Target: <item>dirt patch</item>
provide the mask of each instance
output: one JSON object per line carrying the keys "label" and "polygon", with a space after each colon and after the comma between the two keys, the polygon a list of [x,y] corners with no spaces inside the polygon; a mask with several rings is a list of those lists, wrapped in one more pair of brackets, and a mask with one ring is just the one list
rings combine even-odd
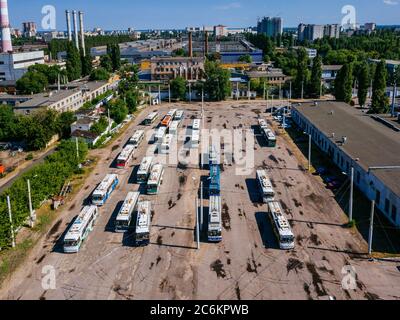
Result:
{"label": "dirt patch", "polygon": [[319,239],[318,235],[313,233],[312,233],[310,237],[310,240],[314,245],[319,246],[323,243],[319,240]]}
{"label": "dirt patch", "polygon": [[271,155],[270,154],[269,159],[275,163],[275,164],[279,164],[279,162],[277,158],[273,155]]}
{"label": "dirt patch", "polygon": [[298,208],[302,207],[302,205],[298,200],[294,198],[293,201],[295,205],[296,208]]}
{"label": "dirt patch", "polygon": [[225,230],[230,231],[231,229],[231,223],[230,225],[231,220],[229,212],[229,208],[227,204],[225,203],[224,202],[222,209],[222,216],[223,228],[224,226]]}
{"label": "dirt patch", "polygon": [[226,271],[224,270],[224,266],[221,261],[219,259],[210,265],[211,270],[215,272],[216,272],[218,278],[220,278],[225,279],[227,275],[226,276]]}
{"label": "dirt patch", "polygon": [[304,263],[301,261],[295,258],[291,258],[288,260],[287,267],[287,271],[288,275],[293,269],[297,274],[298,272],[298,271],[303,269],[304,267]]}

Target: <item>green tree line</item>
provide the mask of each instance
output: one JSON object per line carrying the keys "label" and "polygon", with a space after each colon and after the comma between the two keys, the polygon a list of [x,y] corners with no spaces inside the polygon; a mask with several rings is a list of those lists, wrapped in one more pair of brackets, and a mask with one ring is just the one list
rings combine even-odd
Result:
{"label": "green tree line", "polygon": [[13,223],[15,228],[22,226],[29,215],[27,187],[27,180],[29,179],[31,183],[33,208],[38,209],[43,201],[49,199],[59,193],[67,180],[75,173],[79,171],[78,164],[83,162],[86,158],[88,150],[86,143],[79,141],[79,160],[77,157],[75,141],[65,140],[61,142],[56,152],[46,158],[44,163],[38,165],[17,179],[9,189],[5,190],[0,197],[0,248],[7,248],[11,242],[11,226],[9,220],[6,196],[9,195],[11,202]]}

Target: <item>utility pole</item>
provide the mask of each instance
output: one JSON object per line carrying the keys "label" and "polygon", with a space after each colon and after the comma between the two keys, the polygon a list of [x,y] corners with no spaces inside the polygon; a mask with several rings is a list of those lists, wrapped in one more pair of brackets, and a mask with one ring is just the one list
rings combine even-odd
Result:
{"label": "utility pole", "polygon": [[75,140],[76,140],[76,151],[77,161],[79,162],[80,157],[79,152],[79,142],[77,136]]}
{"label": "utility pole", "polygon": [[[202,125],[202,130],[205,130],[205,121],[204,104],[204,87],[202,90],[202,102],[201,107]],[[203,168],[204,164],[204,153],[203,138],[203,134],[201,137],[202,142],[202,146],[200,150],[201,154],[201,169]]]}
{"label": "utility pole", "polygon": [[239,99],[239,82],[236,82],[236,98],[238,102]]}
{"label": "utility pole", "polygon": [[251,83],[249,80],[248,85],[248,99],[250,102],[251,98]]}
{"label": "utility pole", "polygon": [[371,209],[370,226],[369,233],[368,250],[368,254],[371,255],[372,253],[373,232],[374,227],[374,223],[375,205],[375,200],[372,200]]}
{"label": "utility pole", "polygon": [[201,181],[201,203],[200,220],[200,230],[203,230],[203,220],[204,216],[203,218],[204,213],[203,200],[203,181]]}
{"label": "utility pole", "polygon": [[305,99],[304,98],[304,81],[302,81],[301,96],[301,100]]}
{"label": "utility pole", "polygon": [[200,238],[199,221],[199,200],[196,196],[196,234],[197,246],[197,250],[201,249],[200,248]]}
{"label": "utility pole", "polygon": [[151,91],[151,87],[149,84],[149,106],[153,105],[152,104],[151,102],[152,98]]}
{"label": "utility pole", "polygon": [[161,87],[159,83],[158,88],[158,92],[159,102],[160,106],[162,104],[161,93]]}
{"label": "utility pole", "polygon": [[15,241],[14,228],[12,218],[11,205],[10,201],[10,197],[8,195],[7,197],[8,211],[9,215],[9,219],[11,227],[11,234],[12,244],[12,248],[15,248],[16,244]]}
{"label": "utility pole", "polygon": [[311,165],[312,149],[312,137],[310,133],[309,136],[309,148],[308,155],[309,159],[308,164],[309,162],[308,167],[308,171],[311,172]]}
{"label": "utility pole", "polygon": [[290,80],[289,98],[291,102],[292,99],[292,83]]}
{"label": "utility pole", "polygon": [[322,91],[323,86],[323,82],[321,80],[320,91],[320,100],[322,97],[322,93],[323,89]]}
{"label": "utility pole", "polygon": [[264,83],[263,88],[264,86],[263,91],[263,99],[266,100],[266,84],[264,80]]}
{"label": "utility pole", "polygon": [[394,75],[393,92],[392,102],[391,115],[393,117],[395,117],[395,108],[396,94],[397,80],[396,78],[397,68],[394,68],[393,75]]}
{"label": "utility pole", "polygon": [[193,102],[192,101],[191,85],[191,84],[189,81],[189,103]]}
{"label": "utility pole", "polygon": [[353,220],[353,210],[354,192],[354,166],[352,166],[351,171],[351,180],[350,195],[349,212],[349,221],[352,222]]}
{"label": "utility pole", "polygon": [[31,188],[30,181],[29,179],[27,180],[28,194],[29,207],[30,215],[30,219],[29,223],[31,228],[33,228],[34,224],[36,220],[36,215],[34,210],[33,209],[31,193]]}

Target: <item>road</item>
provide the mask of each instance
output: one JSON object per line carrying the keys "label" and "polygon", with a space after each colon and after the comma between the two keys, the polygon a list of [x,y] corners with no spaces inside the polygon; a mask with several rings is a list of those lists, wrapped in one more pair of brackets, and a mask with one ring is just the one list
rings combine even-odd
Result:
{"label": "road", "polygon": [[[16,174],[12,173],[10,174],[11,178],[7,176],[0,181],[1,186],[0,187],[0,194],[2,194],[4,190],[5,190],[11,186],[19,177],[33,168],[39,164],[44,162],[44,159],[48,156],[52,154],[56,151],[56,147],[53,147],[44,153],[38,158],[34,160],[26,167],[20,170],[17,167],[18,172]],[[14,174],[15,174],[13,177],[12,175]],[[8,182],[3,182],[6,181]]]}
{"label": "road", "polygon": [[[108,148],[96,151],[101,160],[71,204],[67,205],[52,229],[33,252],[25,266],[16,272],[0,292],[1,299],[68,299],[77,300],[100,299],[219,299],[223,300],[286,299],[325,299],[328,295],[340,300],[361,299],[399,299],[400,273],[395,262],[385,261],[369,262],[365,255],[366,243],[358,233],[342,227],[347,218],[334,199],[333,194],[316,178],[303,169],[304,158],[288,137],[278,131],[278,148],[268,148],[256,131],[255,144],[246,150],[247,157],[254,151],[254,168],[243,175],[238,174],[239,162],[236,157],[233,163],[224,165],[222,175],[223,218],[224,222],[223,241],[219,244],[208,244],[202,237],[201,250],[196,250],[195,233],[195,202],[201,179],[206,181],[209,171],[198,169],[196,159],[186,167],[169,162],[159,196],[141,196],[152,201],[154,211],[150,246],[143,248],[134,248],[131,234],[122,235],[114,233],[114,219],[122,202],[129,191],[141,190],[135,183],[135,172],[143,157],[155,147],[144,142],[136,153],[132,166],[123,171],[112,168],[112,163],[129,137],[139,127],[139,123],[155,108],[150,108],[142,113],[121,139]],[[95,228],[77,255],[66,255],[60,251],[60,241],[68,226],[95,187],[109,171],[120,174],[120,184],[108,203],[100,209],[100,217]],[[260,203],[254,174],[257,168],[265,168],[271,177],[276,191],[296,236],[296,249],[289,252],[279,250],[267,217],[265,205]],[[259,113],[266,118],[265,105],[259,102],[224,102],[205,105],[205,127],[221,130],[248,129],[256,125]],[[182,134],[184,141],[193,118],[200,116],[200,104],[173,105],[186,111]],[[49,266],[55,269],[56,275],[56,288],[48,290],[42,286],[43,268]],[[182,152],[199,160],[195,150],[183,147]],[[357,273],[354,282],[344,272],[350,267]],[[164,114],[171,108],[164,104],[158,109]],[[344,289],[341,282],[350,283],[352,289]],[[229,148],[229,140],[224,140],[225,151]],[[207,198],[204,203],[207,208]]]}

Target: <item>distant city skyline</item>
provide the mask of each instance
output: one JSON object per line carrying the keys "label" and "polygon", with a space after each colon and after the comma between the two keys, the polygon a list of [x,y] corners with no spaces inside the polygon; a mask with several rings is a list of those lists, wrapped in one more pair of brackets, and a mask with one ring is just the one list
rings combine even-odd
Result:
{"label": "distant city skyline", "polygon": [[400,0],[355,0],[351,1],[345,0],[330,1],[310,0],[299,1],[292,0],[270,3],[260,0],[235,1],[209,0],[193,3],[180,0],[154,0],[150,2],[140,2],[125,0],[116,0],[112,2],[84,2],[76,0],[63,1],[59,0],[54,0],[50,3],[42,0],[9,0],[9,7],[12,28],[20,29],[24,21],[33,21],[37,23],[38,30],[42,30],[41,21],[43,16],[41,12],[43,6],[50,4],[55,6],[57,13],[57,30],[66,30],[65,15],[65,9],[83,10],[85,14],[85,28],[88,30],[99,27],[105,30],[122,30],[130,27],[138,30],[143,29],[182,29],[188,26],[195,26],[223,24],[232,27],[243,27],[256,26],[258,18],[265,16],[278,16],[283,18],[283,27],[296,27],[300,22],[317,24],[332,23],[340,23],[343,16],[341,12],[343,6],[350,4],[357,9],[357,22],[362,24],[366,22],[375,22],[379,25],[393,25],[400,24]]}

